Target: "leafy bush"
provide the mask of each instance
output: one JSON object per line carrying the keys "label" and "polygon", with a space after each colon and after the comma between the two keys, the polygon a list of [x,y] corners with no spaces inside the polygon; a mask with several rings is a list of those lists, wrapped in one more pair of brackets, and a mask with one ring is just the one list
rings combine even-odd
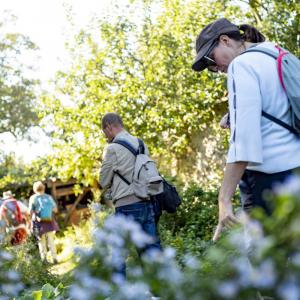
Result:
{"label": "leafy bush", "polygon": [[[182,203],[175,215],[169,214],[163,214],[159,223],[159,229],[161,238],[164,245],[168,245],[174,247],[177,251],[178,257],[182,257],[184,254],[189,253],[198,256],[200,256],[211,243],[212,234],[217,223],[218,219],[218,189],[205,191],[202,187],[193,182],[188,188],[181,192],[182,198]],[[238,206],[238,198],[235,197],[234,202],[235,206]]]}
{"label": "leafy bush", "polygon": [[90,299],[139,299],[150,299],[152,293],[166,300],[203,299],[242,299],[249,300],[255,299],[259,293],[283,300],[298,300],[300,295],[300,258],[299,254],[300,238],[300,229],[298,217],[300,210],[300,178],[294,178],[288,185],[278,190],[280,194],[271,200],[277,204],[272,218],[268,218],[259,211],[256,212],[256,219],[250,219],[247,215],[240,214],[241,226],[227,233],[219,243],[209,246],[200,259],[190,255],[184,255],[181,268],[176,261],[176,250],[167,247],[163,252],[153,252],[143,258],[143,269],[137,264],[128,267],[128,278],[123,281],[113,273],[114,268],[119,261],[110,259],[111,247],[118,251],[119,255],[124,257],[128,252],[128,245],[133,243],[138,247],[143,246],[147,239],[143,237],[139,226],[121,217],[108,218],[103,227],[94,230],[94,246],[90,249],[78,250],[79,263],[75,271],[75,281],[70,290],[71,299],[79,299],[84,295]]}
{"label": "leafy bush", "polygon": [[67,289],[63,286],[62,282],[55,287],[49,284],[45,284],[42,288],[41,290],[27,291],[20,297],[17,299],[22,300],[53,300],[66,299]]}
{"label": "leafy bush", "polygon": [[56,276],[52,275],[42,262],[40,258],[39,252],[36,244],[30,239],[27,243],[20,245],[16,247],[8,247],[7,250],[12,254],[13,258],[6,266],[7,270],[13,270],[17,271],[20,275],[23,283],[26,287],[38,287],[48,283],[55,286],[59,284],[59,280]]}

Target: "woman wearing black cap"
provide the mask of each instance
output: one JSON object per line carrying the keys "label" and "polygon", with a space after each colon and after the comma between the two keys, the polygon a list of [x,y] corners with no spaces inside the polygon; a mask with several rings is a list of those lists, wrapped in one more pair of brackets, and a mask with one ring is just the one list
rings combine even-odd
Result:
{"label": "woman wearing black cap", "polygon": [[228,74],[227,86],[229,97],[229,106],[231,125],[231,132],[230,145],[224,177],[219,194],[219,222],[213,240],[217,240],[223,228],[235,224],[237,220],[233,213],[231,199],[239,183],[241,193],[242,207],[247,211],[256,206],[263,208],[267,214],[271,213],[272,207],[263,200],[263,192],[267,189],[271,189],[275,182],[283,182],[296,169],[300,167],[300,139],[290,131],[262,115],[263,111],[273,116],[287,124],[291,124],[290,104],[279,79],[276,58],[253,50],[264,49],[277,55],[279,50],[274,43],[266,42],[264,36],[254,27],[247,25],[236,26],[226,19],[222,18],[206,26],[201,32],[196,41],[197,56],[192,67],[195,71],[201,71],[206,68],[213,72],[224,72]]}

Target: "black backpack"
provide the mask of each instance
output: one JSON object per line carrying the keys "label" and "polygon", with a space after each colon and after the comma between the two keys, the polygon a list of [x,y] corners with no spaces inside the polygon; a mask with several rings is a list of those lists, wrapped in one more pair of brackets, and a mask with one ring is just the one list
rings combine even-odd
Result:
{"label": "black backpack", "polygon": [[156,202],[161,210],[170,213],[175,213],[177,209],[180,205],[182,201],[175,187],[169,183],[164,179],[163,180],[163,193],[156,195],[151,197],[153,202]]}

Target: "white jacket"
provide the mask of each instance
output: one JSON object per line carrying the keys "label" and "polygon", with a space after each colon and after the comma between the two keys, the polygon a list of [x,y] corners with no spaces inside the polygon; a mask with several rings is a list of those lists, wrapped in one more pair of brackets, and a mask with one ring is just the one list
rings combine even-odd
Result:
{"label": "white jacket", "polygon": [[[110,187],[113,201],[117,207],[134,203],[141,201],[140,199],[135,196],[131,186],[124,182],[115,172],[117,171],[130,182],[132,182],[134,168],[135,162],[136,157],[127,149],[123,146],[115,143],[111,143],[107,145],[104,151],[103,161],[100,173],[100,184],[103,189]],[[137,138],[131,135],[125,130],[116,135],[115,140],[124,140],[132,145],[137,150],[139,145]],[[148,150],[145,144],[145,154],[149,154]]]}

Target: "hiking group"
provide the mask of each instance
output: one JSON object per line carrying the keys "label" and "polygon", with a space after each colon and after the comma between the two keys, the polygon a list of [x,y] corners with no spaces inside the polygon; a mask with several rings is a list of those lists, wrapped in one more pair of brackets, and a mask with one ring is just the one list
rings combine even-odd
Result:
{"label": "hiking group", "polygon": [[3,193],[3,201],[0,207],[0,219],[2,223],[0,227],[2,232],[5,237],[4,242],[15,246],[25,243],[30,234],[34,237],[38,246],[41,259],[43,262],[47,262],[47,253],[50,248],[53,263],[57,263],[57,255],[54,240],[55,232],[59,230],[58,224],[55,220],[54,215],[57,211],[57,205],[51,196],[45,193],[45,186],[41,181],[37,181],[33,185],[34,194],[29,198],[29,206],[27,207],[24,202],[15,199],[11,191],[7,191]]}
{"label": "hiking group", "polygon": [[[219,193],[219,221],[212,240],[217,241],[225,227],[231,227],[238,222],[232,207],[232,198],[238,185],[240,190],[242,209],[248,214],[256,207],[262,208],[268,217],[272,217],[274,204],[266,201],[264,193],[271,190],[275,183],[283,182],[300,169],[300,61],[289,52],[273,43],[266,41],[263,35],[255,28],[249,25],[237,26],[223,17],[205,26],[196,39],[196,58],[192,66],[193,71],[201,72],[206,69],[211,72],[227,73],[227,84],[229,103],[229,113],[222,118],[221,127],[230,129],[230,142],[224,176]],[[103,191],[105,203],[115,208],[115,214],[125,216],[139,223],[144,232],[152,237],[152,242],[143,249],[139,249],[139,256],[151,250],[160,251],[162,249],[157,229],[157,224],[162,211],[175,212],[181,201],[174,187],[163,178],[157,169],[155,162],[151,159],[147,145],[140,139],[126,131],[122,119],[118,114],[110,112],[102,117],[102,130],[108,142],[104,152],[100,174],[100,187]],[[50,195],[45,194],[45,187],[40,181],[33,185],[34,195],[30,198],[28,212],[22,214],[21,204],[15,200],[10,192],[6,192],[0,211],[7,228],[13,227],[16,232],[23,232],[25,237],[15,234],[11,240],[12,245],[20,243],[26,238],[26,226],[30,223],[31,232],[37,236],[41,258],[46,261],[47,247],[51,250],[53,262],[57,261],[53,235],[59,228],[52,215],[57,209],[55,202]],[[125,260],[115,272],[125,278],[126,274]],[[7,216],[7,212],[14,209],[16,217],[11,221]]]}
{"label": "hiking group", "polygon": [[[212,240],[217,241],[224,227],[231,227],[238,222],[233,210],[231,201],[237,187],[240,187],[241,203],[242,209],[248,214],[256,207],[261,207],[270,218],[275,207],[264,199],[264,193],[279,182],[283,182],[293,174],[300,171],[300,61],[290,53],[271,42],[267,42],[262,34],[255,28],[249,25],[236,26],[224,17],[207,25],[200,33],[196,40],[196,58],[192,66],[193,71],[201,72],[206,69],[209,71],[227,73],[227,85],[229,101],[229,112],[221,120],[221,128],[230,128],[230,143],[224,177],[219,193],[219,221]],[[153,237],[153,241],[141,254],[151,249],[161,250],[161,246],[156,226],[161,212],[161,202],[155,201],[160,195],[165,196],[167,191],[164,180],[156,170],[147,173],[148,166],[153,167],[147,146],[139,139],[131,135],[125,130],[121,117],[115,113],[106,113],[102,120],[102,129],[108,143],[104,153],[100,175],[100,184],[110,205],[114,205],[116,215],[121,214],[138,222],[147,234]],[[169,204],[173,200],[179,205],[176,193],[171,193]],[[125,277],[125,264],[116,272]]]}

